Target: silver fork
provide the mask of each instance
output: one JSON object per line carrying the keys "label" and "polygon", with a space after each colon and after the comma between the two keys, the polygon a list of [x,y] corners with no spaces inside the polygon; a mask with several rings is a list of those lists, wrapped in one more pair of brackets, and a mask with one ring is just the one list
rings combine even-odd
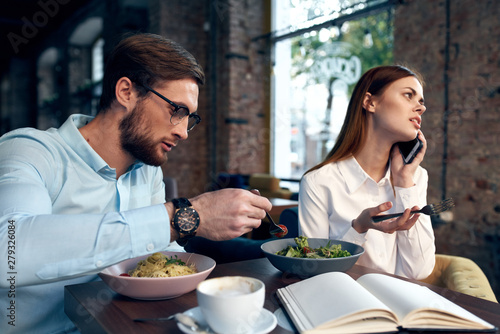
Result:
{"label": "silver fork", "polygon": [[[448,210],[455,206],[452,198],[448,198],[436,204],[430,204],[423,207],[422,209],[410,212],[413,214],[416,213],[422,213],[428,215],[436,215],[443,212]],[[394,214],[389,214],[373,216],[372,218],[373,222],[380,222],[389,219],[401,216],[404,213],[396,213]]]}
{"label": "silver fork", "polygon": [[266,216],[270,223],[271,223],[269,227],[269,232],[271,235],[275,235],[279,233],[284,233],[285,231],[282,227],[275,223],[271,216],[268,212],[266,212]]}
{"label": "silver fork", "polygon": [[182,313],[177,313],[167,317],[153,318],[137,318],[132,321],[139,322],[162,321],[166,321],[175,320],[191,330],[196,333],[204,334],[208,334],[215,333],[208,327],[202,326],[192,317]]}
{"label": "silver fork", "polygon": [[[266,216],[270,223],[269,229],[269,233],[274,236],[275,236],[280,233],[285,233],[285,231],[282,227],[275,223],[271,216],[268,212],[266,212]],[[260,195],[260,193],[258,189],[252,189],[249,191],[255,194]]]}

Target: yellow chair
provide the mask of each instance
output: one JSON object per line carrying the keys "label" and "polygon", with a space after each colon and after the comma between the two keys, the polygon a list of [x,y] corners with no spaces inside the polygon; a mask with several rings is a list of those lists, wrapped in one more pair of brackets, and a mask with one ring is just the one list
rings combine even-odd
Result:
{"label": "yellow chair", "polygon": [[292,191],[280,187],[280,179],[268,174],[255,173],[255,174],[250,175],[249,181],[248,181],[250,189],[258,189],[261,195],[268,198],[279,198],[290,199],[293,193]]}
{"label": "yellow chair", "polygon": [[463,257],[439,254],[436,254],[436,263],[433,271],[429,277],[420,281],[430,284],[473,296],[494,302],[498,302],[486,276],[479,266],[471,260]]}

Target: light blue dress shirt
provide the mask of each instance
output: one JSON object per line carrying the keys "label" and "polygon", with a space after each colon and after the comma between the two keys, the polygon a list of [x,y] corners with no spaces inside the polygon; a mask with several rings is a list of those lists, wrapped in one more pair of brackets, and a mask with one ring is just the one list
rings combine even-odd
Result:
{"label": "light blue dress shirt", "polygon": [[164,206],[165,195],[161,168],[149,166],[139,162],[132,165],[126,173],[117,179],[115,172],[88,144],[78,130],[93,118],[82,115],[72,115],[60,128],[43,131],[27,128],[13,131],[0,138],[0,333],[56,333],[77,331],[63,309],[64,286],[98,280],[97,273],[108,266],[127,259],[166,249],[170,238],[169,216]]}

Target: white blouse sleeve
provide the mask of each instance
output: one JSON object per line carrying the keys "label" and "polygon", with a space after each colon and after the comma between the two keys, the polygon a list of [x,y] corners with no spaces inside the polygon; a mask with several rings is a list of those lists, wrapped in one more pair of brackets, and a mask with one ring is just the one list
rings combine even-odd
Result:
{"label": "white blouse sleeve", "polygon": [[323,189],[317,184],[313,178],[314,174],[307,174],[302,178],[299,193],[299,234],[311,238],[329,238],[329,225],[327,207],[327,196],[323,187]]}
{"label": "white blouse sleeve", "polygon": [[[432,226],[430,216],[421,214],[418,220],[412,228],[406,231],[398,231],[396,240],[398,252],[395,275],[401,275],[415,279],[422,279],[427,277],[433,270],[435,263],[435,240]],[[420,167],[415,174],[415,186],[410,188],[401,188],[395,187],[396,198],[396,206],[402,210],[417,205],[421,208],[426,205],[426,198],[428,179],[427,171]]]}

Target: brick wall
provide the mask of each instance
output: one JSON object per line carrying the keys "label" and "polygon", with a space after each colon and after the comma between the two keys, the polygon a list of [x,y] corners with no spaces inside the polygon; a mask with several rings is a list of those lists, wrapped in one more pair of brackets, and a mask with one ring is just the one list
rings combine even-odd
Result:
{"label": "brick wall", "polygon": [[395,61],[405,63],[415,68],[424,75],[427,85],[424,90],[427,110],[423,117],[423,131],[430,145],[423,164],[429,173],[429,185],[428,200],[432,202],[440,200],[444,196],[454,198],[456,204],[451,221],[435,228],[437,252],[471,258],[480,266],[488,277],[498,299],[500,295],[500,79],[499,71],[500,61],[500,31],[498,21],[500,14],[500,5],[498,1],[454,0],[408,0],[397,8],[395,18]]}
{"label": "brick wall", "polygon": [[[150,32],[159,34],[175,41],[180,44],[196,57],[206,72],[207,68],[207,57],[208,43],[207,33],[204,29],[204,24],[208,16],[207,11],[209,6],[203,1],[190,0],[170,1],[164,1],[158,0],[149,2],[150,22]],[[203,192],[206,180],[209,153],[208,149],[207,126],[207,84],[200,91],[198,112],[202,119],[202,123],[191,132],[187,141],[181,142],[177,148],[168,154],[168,162],[163,167],[165,175],[176,179],[178,183],[179,195],[189,197]]]}
{"label": "brick wall", "polygon": [[220,58],[227,68],[228,78],[221,82],[222,91],[227,92],[227,96],[221,95],[219,99],[227,99],[227,109],[221,111],[222,116],[219,137],[228,135],[228,145],[225,157],[218,162],[218,170],[245,174],[268,171],[269,122],[266,116],[266,109],[262,107],[269,103],[266,93],[269,77],[268,73],[269,59],[265,41],[253,41],[252,39],[264,33],[264,14],[263,1],[230,1],[228,13],[229,34],[225,48],[225,54],[221,54]]}
{"label": "brick wall", "polygon": [[268,51],[265,41],[252,41],[253,38],[264,34],[264,1],[257,0],[245,1],[227,0],[207,1],[186,0],[182,1],[150,1],[150,26],[152,31],[173,39],[181,44],[194,55],[205,69],[206,85],[201,88],[198,112],[202,118],[202,122],[177,149],[169,154],[169,160],[164,167],[165,175],[175,178],[179,184],[179,193],[184,196],[192,196],[207,190],[219,172],[242,173],[264,172],[268,170],[269,121],[264,106],[268,104]]}

